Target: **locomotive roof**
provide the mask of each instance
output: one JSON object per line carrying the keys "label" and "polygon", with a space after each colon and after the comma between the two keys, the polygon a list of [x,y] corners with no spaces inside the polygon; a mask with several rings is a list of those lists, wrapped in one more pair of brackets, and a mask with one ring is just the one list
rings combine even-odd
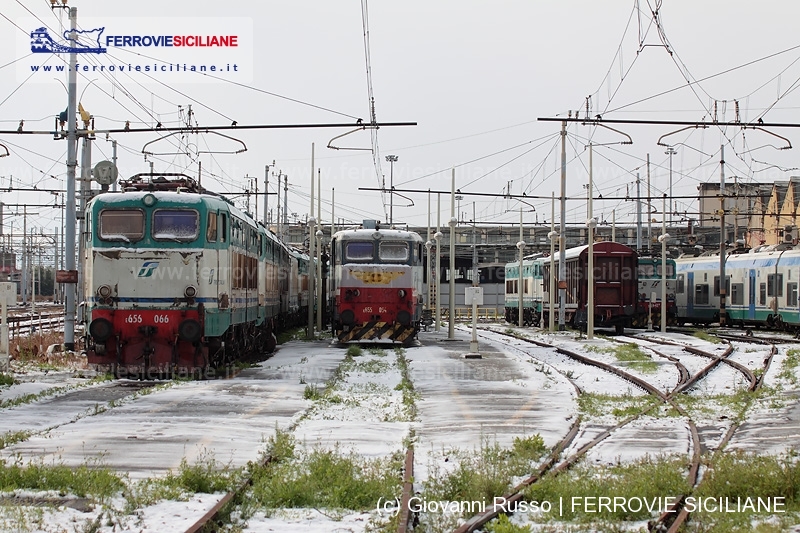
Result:
{"label": "locomotive roof", "polygon": [[[729,255],[726,258],[726,266],[736,267],[736,268],[773,266],[777,264],[781,266],[795,266],[800,265],[800,250],[795,249],[781,251],[775,250]],[[700,270],[711,270],[718,271],[719,267],[719,255],[712,256],[684,257],[680,258],[675,262],[679,270],[697,269]]]}
{"label": "locomotive roof", "polygon": [[353,230],[345,230],[339,231],[334,234],[334,238],[342,240],[370,240],[389,239],[422,242],[422,238],[418,233],[404,230],[388,229],[355,229]]}
{"label": "locomotive roof", "polygon": [[198,204],[204,201],[213,200],[222,202],[217,196],[208,194],[201,194],[185,192],[159,191],[151,191],[110,192],[102,193],[94,197],[92,201],[101,202],[105,204],[123,203],[141,201],[146,195],[150,194],[156,197],[160,201],[164,201],[173,203]]}
{"label": "locomotive roof", "polygon": [[[639,257],[638,256],[637,252],[628,246],[619,243],[608,241],[594,243],[594,254],[601,253],[618,255]],[[565,260],[572,259],[588,253],[588,245],[581,246],[572,248],[565,251]],[[556,262],[560,259],[558,251],[555,255]]]}

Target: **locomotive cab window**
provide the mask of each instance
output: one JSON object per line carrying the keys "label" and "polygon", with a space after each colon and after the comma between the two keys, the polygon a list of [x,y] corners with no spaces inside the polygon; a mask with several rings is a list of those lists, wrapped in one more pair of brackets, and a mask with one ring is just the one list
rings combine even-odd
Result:
{"label": "locomotive cab window", "polygon": [[216,242],[217,238],[217,214],[212,212],[211,211],[208,215],[206,238],[207,242]]}
{"label": "locomotive cab window", "polygon": [[100,239],[110,241],[135,242],[142,239],[144,235],[144,211],[136,209],[103,209],[99,215],[99,229],[98,234]]}
{"label": "locomotive cab window", "polygon": [[197,211],[192,209],[157,209],[153,215],[153,222],[152,235],[154,239],[159,240],[186,241],[191,241],[196,239],[198,235],[199,215]]}
{"label": "locomotive cab window", "polygon": [[655,271],[653,264],[647,263],[640,263],[637,268],[639,277],[642,278],[650,278],[654,277]]}
{"label": "locomotive cab window", "polygon": [[[667,272],[666,277],[671,278],[675,276],[675,265],[671,263],[667,263]],[[657,277],[663,277],[663,266],[660,261],[655,268]]]}
{"label": "locomotive cab window", "polygon": [[369,241],[351,241],[346,243],[345,250],[345,258],[348,260],[360,261],[373,260],[373,243]]}
{"label": "locomotive cab window", "polygon": [[684,274],[679,274],[677,277],[677,284],[676,293],[679,294],[683,294],[685,290],[685,278]]}
{"label": "locomotive cab window", "polygon": [[379,243],[379,257],[382,261],[395,262],[406,262],[409,257],[409,248],[407,242],[397,241],[394,242],[390,241],[384,241]]}

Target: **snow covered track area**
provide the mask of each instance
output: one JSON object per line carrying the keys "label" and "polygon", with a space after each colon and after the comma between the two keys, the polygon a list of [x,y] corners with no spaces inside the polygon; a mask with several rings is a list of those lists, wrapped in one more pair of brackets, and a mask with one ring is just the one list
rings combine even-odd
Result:
{"label": "snow covered track area", "polygon": [[[584,530],[586,515],[559,516],[555,511],[459,507],[461,500],[508,498],[518,502],[557,501],[553,487],[594,471],[597,477],[620,468],[667,464],[678,484],[657,489],[662,497],[695,497],[710,481],[721,451],[780,457],[793,451],[800,440],[796,350],[790,345],[773,346],[676,334],[643,333],[586,340],[574,332],[551,333],[497,325],[484,327],[479,334],[480,358],[468,358],[470,331],[457,327],[452,341],[445,330],[422,332],[415,346],[338,345],[326,340],[286,342],[267,361],[232,372],[227,378],[203,381],[115,381],[83,371],[35,371],[30,368],[0,388],[1,530],[54,532],[73,531],[193,531],[210,518],[216,530],[252,532],[397,531],[404,477],[413,483],[407,493],[407,531],[503,531],[498,524],[558,532]],[[669,513],[623,516],[614,523],[635,532],[651,524],[669,530],[681,507]],[[19,481],[30,471],[38,472],[39,481]],[[405,464],[408,446],[414,446],[413,463]],[[694,524],[690,508],[679,520]],[[561,496],[585,496],[570,487]]]}

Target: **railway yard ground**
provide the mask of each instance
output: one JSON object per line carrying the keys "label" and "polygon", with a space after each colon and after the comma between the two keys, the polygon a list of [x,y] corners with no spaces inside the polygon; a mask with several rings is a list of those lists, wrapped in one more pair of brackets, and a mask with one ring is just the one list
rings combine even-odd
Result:
{"label": "railway yard ground", "polygon": [[466,358],[471,332],[459,326],[449,341],[446,324],[439,332],[420,332],[418,344],[404,349],[368,344],[338,347],[327,339],[286,341],[266,360],[232,369],[214,380],[120,381],[88,370],[82,358],[38,351],[16,356],[0,387],[0,530],[57,532],[272,531],[280,532],[449,531],[523,532],[636,531],[761,532],[800,531],[800,350],[789,336],[732,337],[742,330],[698,332],[682,329],[665,333],[628,330],[625,335],[599,334],[591,341],[572,331],[553,333],[486,322],[479,329],[480,358]]}

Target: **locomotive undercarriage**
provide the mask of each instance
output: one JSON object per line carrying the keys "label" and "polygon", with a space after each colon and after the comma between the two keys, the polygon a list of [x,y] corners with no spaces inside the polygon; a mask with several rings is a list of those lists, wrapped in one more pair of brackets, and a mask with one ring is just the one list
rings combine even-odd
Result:
{"label": "locomotive undercarriage", "polygon": [[373,321],[362,324],[344,325],[337,322],[334,326],[334,330],[339,340],[339,343],[345,344],[350,343],[387,343],[396,344],[408,347],[412,345],[420,329],[420,323],[416,322],[406,326],[403,325],[398,322],[386,322]]}
{"label": "locomotive undercarriage", "polygon": [[[523,326],[538,326],[541,322],[541,313],[533,308],[524,308],[523,313]],[[515,324],[519,324],[519,317],[518,308],[506,307],[505,310],[505,319],[508,323]]]}
{"label": "locomotive undercarriage", "polygon": [[116,378],[148,379],[193,378],[209,379],[224,376],[236,361],[255,360],[274,351],[277,343],[272,321],[268,320],[260,326],[250,323],[232,325],[221,337],[204,337],[194,342],[178,338],[169,339],[153,335],[151,330],[143,327],[142,336],[124,340],[117,336],[111,338],[104,343],[98,343],[88,337],[87,351],[90,361],[96,361],[93,365],[96,370],[113,373]]}

